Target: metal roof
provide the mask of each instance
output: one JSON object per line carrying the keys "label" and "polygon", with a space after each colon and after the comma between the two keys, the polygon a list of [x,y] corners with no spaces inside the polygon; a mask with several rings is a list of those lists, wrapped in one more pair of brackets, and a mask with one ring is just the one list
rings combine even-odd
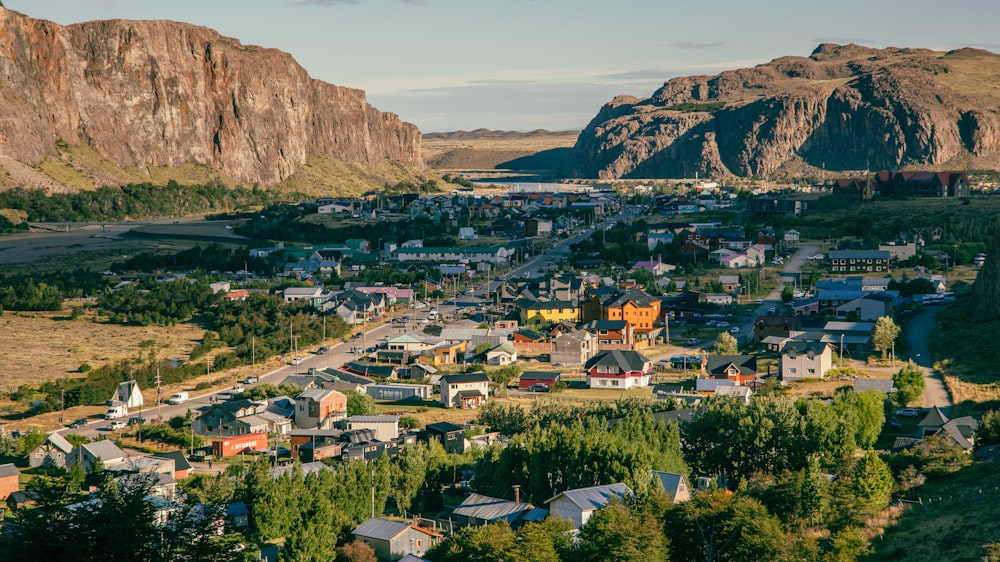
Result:
{"label": "metal roof", "polygon": [[357,537],[364,537],[382,540],[386,541],[390,541],[411,526],[408,523],[376,518],[370,518],[351,532]]}
{"label": "metal roof", "polygon": [[9,464],[0,465],[0,477],[20,476],[20,472],[13,463],[7,463]]}
{"label": "metal roof", "polygon": [[573,503],[583,511],[589,511],[599,509],[605,507],[610,501],[613,498],[623,499],[626,495],[631,495],[633,492],[625,483],[616,483],[614,484],[591,487],[565,491],[545,501],[545,503],[550,503],[561,497],[565,497]]}
{"label": "metal roof", "polygon": [[472,493],[453,511],[454,514],[485,521],[509,520],[514,518],[521,513],[534,509],[534,505],[527,503],[520,503],[502,499],[490,497]]}

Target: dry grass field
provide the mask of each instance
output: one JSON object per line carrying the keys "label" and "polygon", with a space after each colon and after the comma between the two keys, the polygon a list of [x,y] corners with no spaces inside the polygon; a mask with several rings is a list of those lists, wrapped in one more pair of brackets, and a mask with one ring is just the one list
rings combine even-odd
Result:
{"label": "dry grass field", "polygon": [[171,327],[133,327],[99,323],[88,313],[75,320],[68,320],[68,312],[59,312],[35,312],[25,313],[5,312],[0,318],[0,379],[0,392],[9,392],[24,384],[35,384],[74,374],[84,362],[97,367],[123,359],[144,355],[154,348],[161,358],[187,358],[190,351],[202,337],[204,330],[193,325],[179,325]]}

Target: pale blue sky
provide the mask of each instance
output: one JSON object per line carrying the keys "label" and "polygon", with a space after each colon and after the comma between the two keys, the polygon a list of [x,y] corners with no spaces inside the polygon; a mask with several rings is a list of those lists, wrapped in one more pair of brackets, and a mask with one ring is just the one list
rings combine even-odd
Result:
{"label": "pale blue sky", "polygon": [[818,2],[807,0],[720,0],[701,2],[662,0],[2,0],[8,8],[63,24],[99,19],[167,19],[207,26],[243,42],[288,51],[314,78],[367,91],[369,101],[380,110],[393,112],[427,132],[479,128],[514,130],[583,128],[606,101],[619,94],[647,97],[666,80],[678,75],[707,74],[757,64],[785,55],[807,56],[820,42],[853,42],[875,47],[919,47],[946,50],[972,45],[999,52],[1000,3],[995,0],[846,0]]}

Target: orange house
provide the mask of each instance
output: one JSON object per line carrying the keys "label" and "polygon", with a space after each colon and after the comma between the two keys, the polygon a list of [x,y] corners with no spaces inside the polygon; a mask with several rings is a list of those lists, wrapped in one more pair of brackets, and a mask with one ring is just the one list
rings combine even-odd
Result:
{"label": "orange house", "polygon": [[603,320],[626,320],[637,332],[647,332],[653,330],[660,315],[661,301],[652,297],[639,289],[628,289],[609,298],[603,304]]}

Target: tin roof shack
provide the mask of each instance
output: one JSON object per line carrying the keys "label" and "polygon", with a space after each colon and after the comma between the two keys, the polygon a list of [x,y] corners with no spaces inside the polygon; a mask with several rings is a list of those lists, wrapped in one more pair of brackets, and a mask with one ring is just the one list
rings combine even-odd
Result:
{"label": "tin roof shack", "polygon": [[441,539],[440,535],[430,530],[402,521],[395,521],[378,518],[370,518],[352,531],[356,540],[368,544],[375,552],[376,557],[381,561],[396,561],[408,555],[421,556]]}

